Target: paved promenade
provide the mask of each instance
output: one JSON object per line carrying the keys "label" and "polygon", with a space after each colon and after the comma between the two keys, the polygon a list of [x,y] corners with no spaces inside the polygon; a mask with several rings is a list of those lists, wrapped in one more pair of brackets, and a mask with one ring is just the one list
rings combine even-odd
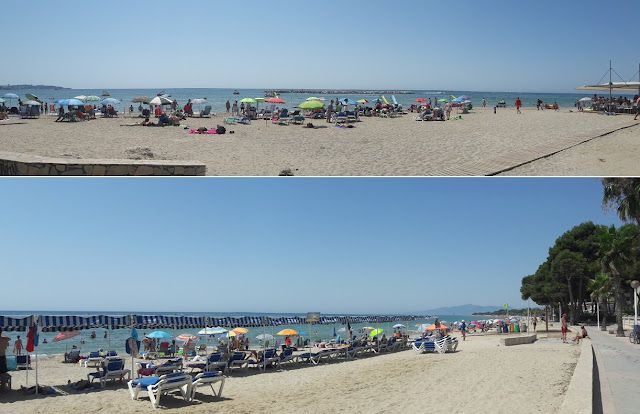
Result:
{"label": "paved promenade", "polygon": [[[621,338],[608,333],[608,329],[615,329],[615,325],[609,325],[606,332],[598,331],[594,325],[588,329],[596,355],[600,381],[600,397],[602,404],[602,411],[594,408],[594,413],[602,412],[608,414],[612,413],[623,414],[640,412],[640,400],[637,395],[640,389],[640,345],[631,344],[628,338],[629,330],[625,330],[627,337]],[[597,398],[594,398],[594,406],[598,407]]]}

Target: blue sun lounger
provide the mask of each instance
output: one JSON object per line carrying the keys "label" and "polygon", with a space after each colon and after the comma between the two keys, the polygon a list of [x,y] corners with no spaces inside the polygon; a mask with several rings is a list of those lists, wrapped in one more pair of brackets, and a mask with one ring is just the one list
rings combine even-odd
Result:
{"label": "blue sun lounger", "polygon": [[175,372],[177,373],[167,374],[160,377],[154,376],[129,381],[128,386],[132,400],[137,400],[140,392],[143,391],[147,392],[153,407],[156,408],[160,405],[160,399],[162,395],[174,391],[179,390],[184,399],[188,400],[191,389],[192,381],[190,375],[183,372]]}

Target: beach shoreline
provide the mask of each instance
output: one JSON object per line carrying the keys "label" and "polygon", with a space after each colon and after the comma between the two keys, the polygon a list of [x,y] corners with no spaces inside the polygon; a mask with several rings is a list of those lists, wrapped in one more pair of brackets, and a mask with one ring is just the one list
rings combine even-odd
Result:
{"label": "beach shoreline", "polygon": [[[277,125],[268,120],[255,120],[249,125],[225,125],[227,133],[223,135],[189,134],[189,130],[203,126],[210,129],[223,124],[229,114],[218,114],[211,118],[190,118],[182,122],[183,127],[128,127],[119,125],[139,122],[141,118],[128,117],[100,119],[83,122],[53,122],[56,117],[47,115],[33,120],[12,119],[0,123],[0,151],[51,157],[98,159],[196,160],[206,164],[208,176],[277,176],[282,170],[289,169],[297,176],[411,176],[490,175],[501,173],[505,175],[575,175],[578,167],[586,175],[597,175],[605,166],[611,175],[639,175],[640,168],[635,160],[633,137],[639,127],[631,115],[608,116],[574,112],[567,109],[538,111],[534,108],[526,108],[520,116],[510,109],[474,108],[471,114],[462,115],[462,119],[442,122],[422,122],[414,120],[415,112],[393,119],[365,117],[352,128],[337,127],[321,119],[307,120],[317,128],[305,128],[300,125]],[[614,141],[626,143],[624,153],[609,143]]]}

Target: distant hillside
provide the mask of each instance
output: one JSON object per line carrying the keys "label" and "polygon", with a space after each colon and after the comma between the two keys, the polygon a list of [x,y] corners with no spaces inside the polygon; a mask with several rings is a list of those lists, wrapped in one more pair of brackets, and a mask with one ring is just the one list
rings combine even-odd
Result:
{"label": "distant hillside", "polygon": [[479,305],[467,304],[468,305],[463,305],[448,307],[442,307],[423,311],[422,313],[432,315],[471,315],[475,313],[492,312],[502,309],[502,306],[483,306]]}
{"label": "distant hillside", "polygon": [[20,90],[43,89],[53,89],[57,90],[62,89],[69,89],[69,88],[62,87],[60,86],[44,85],[19,84],[21,85],[0,85],[0,90]]}

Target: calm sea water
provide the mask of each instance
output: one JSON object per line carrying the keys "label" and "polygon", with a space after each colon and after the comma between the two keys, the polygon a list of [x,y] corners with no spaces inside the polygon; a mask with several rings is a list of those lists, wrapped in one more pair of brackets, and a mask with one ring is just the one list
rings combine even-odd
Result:
{"label": "calm sea water", "polygon": [[[52,342],[53,338],[59,334],[55,332],[41,333],[38,351],[39,356],[46,357],[52,355],[62,354],[74,344],[81,349],[81,354],[87,354],[91,351],[96,351],[101,348],[105,350],[112,349],[121,353],[125,353],[125,341],[131,334],[130,329],[118,329],[109,331],[105,329],[95,329],[96,339],[90,339],[91,330],[81,331],[80,335],[70,339],[58,342]],[[276,334],[280,330],[290,328],[304,332],[306,337],[310,336],[312,341],[333,339],[333,331],[344,339],[345,333],[339,331],[344,325],[338,324],[334,325],[284,325],[276,327],[268,327],[248,328],[249,332],[246,336],[250,339],[251,348],[259,348],[260,344],[256,337],[264,332],[280,339]],[[370,324],[352,324],[354,334],[358,335],[358,331],[366,326],[383,329],[385,333],[393,332],[393,325],[399,323],[408,326],[404,331],[417,335],[417,325],[425,323],[434,323],[434,318],[414,321],[403,321],[390,323]],[[272,317],[303,316],[307,314],[222,313],[181,313],[185,316],[210,316],[219,317],[236,316],[268,316]],[[76,315],[80,316],[97,315],[122,315],[136,312],[35,312],[29,314],[63,315]],[[439,315],[441,322],[445,323],[459,321],[463,319],[468,322],[475,319],[470,315]],[[13,343],[19,334],[26,346],[26,332],[4,332],[3,335],[11,337],[11,345],[6,355],[12,355]],[[190,333],[196,335],[199,329],[176,330],[172,329],[162,329],[174,337],[183,333]],[[220,339],[225,339],[224,336],[217,335],[208,337],[209,346],[217,344]],[[28,316],[23,312],[0,311],[0,314],[7,316]],[[142,337],[144,333],[148,334],[152,330],[138,330],[138,334]],[[206,337],[199,336],[198,344],[206,343]],[[173,313],[160,313],[155,314],[173,315]],[[42,343],[45,338],[48,344]]]}
{"label": "calm sea water", "polygon": [[[439,90],[429,91],[415,90],[413,94],[395,95],[396,99],[404,108],[408,108],[418,98],[435,101],[444,98],[451,100],[451,95],[458,96],[468,95],[475,106],[480,106],[484,97],[487,101],[487,106],[492,107],[503,98],[508,104],[513,106],[516,98],[520,97],[525,107],[535,107],[538,99],[550,104],[557,102],[560,107],[574,107],[574,103],[581,98],[587,96],[591,97],[594,93],[586,91],[580,94],[491,92],[455,91]],[[226,100],[239,102],[244,98],[264,97],[264,89],[238,89],[239,95],[234,95],[232,89],[184,88],[179,89],[168,89],[164,91],[173,100],[177,100],[180,106],[186,103],[188,99],[206,98],[213,112],[224,112]],[[81,95],[90,96],[90,95],[101,96],[103,90],[93,89],[77,89],[43,90],[35,89],[31,90],[0,91],[0,96],[9,92],[14,93],[26,100],[25,94],[30,93],[35,95],[45,102],[52,103],[57,99],[66,99]],[[154,97],[161,91],[149,89],[112,89],[108,91],[111,97],[119,99],[122,103],[114,107],[121,112],[132,104],[137,113],[138,104],[130,102],[136,97],[141,96]],[[312,94],[279,94],[286,103],[280,107],[293,108],[306,100]],[[337,98],[349,98],[355,100],[366,99],[371,101],[380,95],[357,94],[345,95],[326,94],[321,96],[329,100]],[[195,105],[194,109],[197,113],[202,105]],[[388,101],[392,102],[391,95],[385,95]],[[260,108],[270,104],[259,103]],[[17,102],[14,98],[13,105]]]}

